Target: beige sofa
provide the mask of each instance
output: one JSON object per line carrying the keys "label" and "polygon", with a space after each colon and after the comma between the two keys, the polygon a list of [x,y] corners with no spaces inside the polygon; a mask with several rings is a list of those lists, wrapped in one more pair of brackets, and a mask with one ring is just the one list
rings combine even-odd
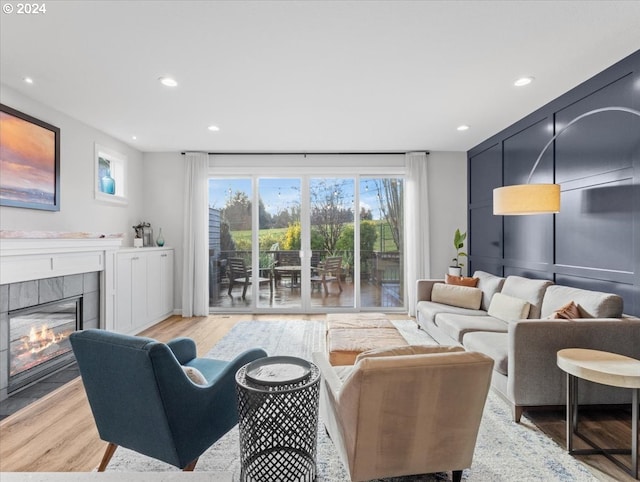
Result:
{"label": "beige sofa", "polygon": [[[484,353],[495,360],[491,387],[511,404],[514,421],[519,421],[523,410],[535,407],[564,405],[566,401],[565,374],[556,366],[556,352],[564,348],[589,348],[613,352],[640,359],[640,319],[624,316],[622,299],[617,295],[556,285],[549,281],[512,276],[502,278],[478,270],[473,276],[479,280],[476,288],[457,287],[444,289],[441,280],[418,280],[417,285],[417,299],[416,314],[418,325],[442,345],[459,345],[468,350]],[[580,404],[608,404],[631,403],[631,393],[627,390],[585,382],[580,389]],[[578,307],[580,319],[549,319],[554,313],[572,301]],[[518,307],[508,306],[519,301],[528,303],[528,314],[521,317],[516,315]]]}
{"label": "beige sofa", "polygon": [[460,347],[414,346],[401,346],[368,351],[360,354],[352,366],[331,366],[325,353],[313,353],[313,360],[322,373],[320,415],[352,481],[359,481],[424,473],[452,471],[453,481],[460,481],[463,470],[471,466],[479,427],[490,384],[493,361],[484,354],[469,352]]}

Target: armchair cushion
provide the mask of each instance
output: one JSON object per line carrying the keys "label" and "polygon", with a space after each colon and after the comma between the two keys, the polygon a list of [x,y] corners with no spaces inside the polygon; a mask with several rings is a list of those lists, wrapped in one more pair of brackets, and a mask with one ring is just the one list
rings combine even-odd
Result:
{"label": "armchair cushion", "polygon": [[181,366],[186,376],[194,383],[198,385],[207,385],[207,380],[205,377],[197,368],[189,366]]}

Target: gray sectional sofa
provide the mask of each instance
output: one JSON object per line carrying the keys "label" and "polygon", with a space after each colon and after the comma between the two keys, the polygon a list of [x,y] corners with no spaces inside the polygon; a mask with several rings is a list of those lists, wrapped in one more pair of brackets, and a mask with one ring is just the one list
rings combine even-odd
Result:
{"label": "gray sectional sofa", "polygon": [[[444,280],[418,280],[416,314],[418,325],[442,345],[462,345],[466,350],[483,352],[495,360],[491,387],[511,404],[514,421],[519,422],[523,410],[543,406],[558,406],[566,404],[566,375],[556,366],[556,352],[564,348],[588,348],[613,352],[640,359],[640,319],[623,315],[623,301],[618,295],[556,285],[549,281],[512,276],[503,278],[477,270],[472,276],[478,280],[476,288],[438,285]],[[610,404],[631,403],[631,392],[627,390],[586,382],[581,382],[579,404]],[[549,319],[571,301],[576,306],[580,317],[573,319]]]}

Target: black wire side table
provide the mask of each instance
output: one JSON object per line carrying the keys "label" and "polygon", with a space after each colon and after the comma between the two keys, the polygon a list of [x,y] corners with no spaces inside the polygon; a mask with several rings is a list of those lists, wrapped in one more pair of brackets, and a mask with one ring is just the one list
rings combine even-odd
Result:
{"label": "black wire side table", "polygon": [[256,360],[240,368],[236,375],[238,402],[238,418],[241,459],[241,481],[254,482],[291,481],[312,482],[316,476],[316,461],[320,371],[315,365],[300,358],[284,356],[274,356]]}

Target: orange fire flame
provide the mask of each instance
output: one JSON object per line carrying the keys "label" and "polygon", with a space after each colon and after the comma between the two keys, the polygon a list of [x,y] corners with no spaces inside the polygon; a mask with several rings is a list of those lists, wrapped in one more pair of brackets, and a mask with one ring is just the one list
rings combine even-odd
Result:
{"label": "orange fire flame", "polygon": [[60,334],[58,335],[45,324],[38,330],[35,326],[32,326],[29,334],[28,341],[25,340],[25,348],[35,355],[55,343],[57,343],[65,338],[64,334]]}

